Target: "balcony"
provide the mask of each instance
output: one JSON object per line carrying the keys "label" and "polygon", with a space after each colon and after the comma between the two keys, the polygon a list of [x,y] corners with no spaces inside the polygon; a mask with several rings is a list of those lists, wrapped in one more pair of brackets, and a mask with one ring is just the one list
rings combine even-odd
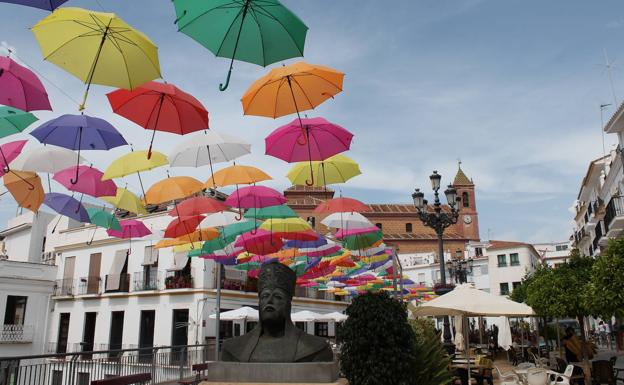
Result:
{"label": "balcony", "polygon": [[617,236],[621,234],[624,229],[624,197],[618,196],[613,196],[607,205],[606,211],[604,219],[605,226],[608,230],[607,237],[612,238]]}
{"label": "balcony", "polygon": [[73,278],[67,278],[56,280],[56,284],[54,290],[54,296],[71,296],[75,295],[74,280]]}
{"label": "balcony", "polygon": [[[121,274],[117,275],[106,275],[105,286],[105,293],[124,292],[129,292],[130,284],[130,274]],[[120,283],[117,285],[117,281]]]}
{"label": "balcony", "polygon": [[190,275],[177,274],[175,275],[171,275],[165,278],[165,289],[175,289],[192,288],[194,287],[193,282],[193,277]]}
{"label": "balcony", "polygon": [[142,272],[135,272],[133,275],[133,291],[140,291],[159,290],[161,281],[160,274],[153,273],[153,274]]}
{"label": "balcony", "polygon": [[33,339],[34,330],[32,325],[27,325],[5,324],[0,329],[0,344],[11,344],[32,343]]}
{"label": "balcony", "polygon": [[78,280],[76,291],[76,295],[97,295],[102,293],[101,282],[101,276],[88,276],[87,277],[83,277]]}

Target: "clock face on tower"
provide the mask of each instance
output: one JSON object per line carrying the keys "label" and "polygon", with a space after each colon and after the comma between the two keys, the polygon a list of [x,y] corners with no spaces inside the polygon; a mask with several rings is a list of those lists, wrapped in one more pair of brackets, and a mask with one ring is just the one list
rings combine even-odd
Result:
{"label": "clock face on tower", "polygon": [[470,224],[472,221],[472,220],[471,216],[467,215],[464,215],[463,218],[464,223],[466,224]]}

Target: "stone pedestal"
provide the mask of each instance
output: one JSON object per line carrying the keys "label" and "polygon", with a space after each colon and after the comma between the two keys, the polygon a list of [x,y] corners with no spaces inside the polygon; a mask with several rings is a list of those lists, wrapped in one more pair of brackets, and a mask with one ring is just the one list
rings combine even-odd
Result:
{"label": "stone pedestal", "polygon": [[207,370],[208,381],[201,383],[205,385],[241,385],[264,384],[268,383],[277,384],[288,384],[292,385],[297,384],[301,385],[308,384],[347,385],[346,380],[338,378],[338,362],[330,362],[290,363],[250,363],[228,362],[211,362]]}

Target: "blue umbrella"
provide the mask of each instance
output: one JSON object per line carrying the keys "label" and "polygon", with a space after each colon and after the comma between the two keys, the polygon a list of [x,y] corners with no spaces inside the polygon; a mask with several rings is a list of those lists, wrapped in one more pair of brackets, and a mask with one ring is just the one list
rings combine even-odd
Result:
{"label": "blue umbrella", "polygon": [[78,166],[80,159],[80,150],[106,150],[128,144],[123,137],[112,125],[105,120],[85,115],[74,115],[66,114],[42,124],[42,125],[29,133],[42,143],[54,145],[73,150],[78,150],[78,158],[75,179],[70,180],[72,184],[76,184],[78,180]]}
{"label": "blue umbrella", "polygon": [[43,203],[58,213],[80,222],[89,224],[90,220],[88,213],[82,204],[77,200],[71,196],[60,193],[47,193],[45,195]]}
{"label": "blue umbrella", "polygon": [[51,11],[53,10],[68,0],[0,0],[0,2],[10,3],[33,7]]}

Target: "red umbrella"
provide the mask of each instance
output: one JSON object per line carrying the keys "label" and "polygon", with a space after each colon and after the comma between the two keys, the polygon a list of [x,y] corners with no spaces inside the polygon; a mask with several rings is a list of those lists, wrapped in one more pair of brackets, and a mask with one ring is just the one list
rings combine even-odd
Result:
{"label": "red umbrella", "polygon": [[218,200],[206,197],[191,197],[177,204],[176,208],[172,209],[169,213],[170,216],[191,216],[209,213],[214,213],[228,210],[228,207]]}
{"label": "red umbrella", "polygon": [[304,232],[275,232],[273,233],[275,237],[278,237],[283,239],[299,241],[313,241],[319,238],[318,234],[312,230],[309,230]]}
{"label": "red umbrella", "polygon": [[318,213],[322,213],[349,212],[366,212],[371,211],[370,207],[359,201],[351,198],[336,198],[334,199],[330,199],[320,204],[315,208],[314,212]]}
{"label": "red umbrella", "polygon": [[175,85],[150,81],[133,90],[119,89],[108,94],[107,96],[114,112],[153,132],[148,153],[148,160],[151,156],[152,145],[157,130],[182,135],[208,128],[208,112],[198,99],[187,93],[178,89]]}
{"label": "red umbrella", "polygon": [[179,217],[170,222],[165,231],[164,236],[166,238],[175,238],[184,236],[189,234],[195,231],[200,223],[205,217],[201,215],[194,215],[196,216]]}
{"label": "red umbrella", "polygon": [[0,104],[17,108],[25,111],[42,110],[52,110],[47,93],[43,85],[39,79],[33,72],[17,63],[8,57],[0,57]]}
{"label": "red umbrella", "polygon": [[251,252],[249,253],[264,255],[276,252],[283,247],[283,243],[281,239],[274,234],[268,231],[260,229],[254,232],[248,232],[243,234],[238,237],[235,243],[235,247],[244,247],[246,251]]}

